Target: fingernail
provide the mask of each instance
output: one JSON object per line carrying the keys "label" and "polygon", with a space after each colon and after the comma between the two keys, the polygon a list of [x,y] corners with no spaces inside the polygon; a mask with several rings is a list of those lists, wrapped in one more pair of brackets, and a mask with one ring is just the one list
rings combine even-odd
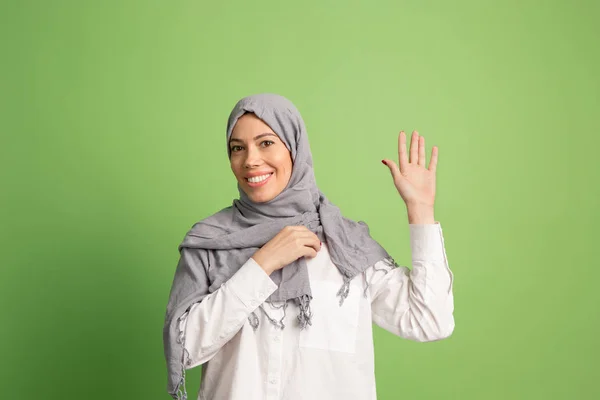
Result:
{"label": "fingernail", "polygon": [[381,160],[382,163],[387,166],[386,162],[383,160]]}

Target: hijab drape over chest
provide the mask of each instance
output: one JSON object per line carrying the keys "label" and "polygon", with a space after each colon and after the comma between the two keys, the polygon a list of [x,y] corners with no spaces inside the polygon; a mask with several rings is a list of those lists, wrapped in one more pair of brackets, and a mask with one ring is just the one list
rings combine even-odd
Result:
{"label": "hijab drape over chest", "polygon": [[[168,371],[168,392],[175,398],[181,398],[180,386],[184,384],[185,368],[185,357],[183,333],[179,331],[179,318],[195,303],[219,289],[220,285],[226,281],[257,251],[288,225],[304,225],[322,240],[327,242],[332,261],[344,278],[344,284],[338,292],[341,307],[348,293],[350,280],[380,260],[386,258],[391,259],[386,250],[371,237],[366,223],[345,218],[337,207],[330,202],[317,186],[314,174],[312,157],[304,121],[295,106],[284,97],[274,94],[258,94],[241,99],[234,107],[228,119],[226,134],[226,150],[230,157],[229,140],[237,120],[246,113],[253,113],[271,127],[291,153],[293,168],[289,182],[283,191],[270,201],[263,203],[253,203],[238,184],[239,199],[234,199],[232,205],[194,224],[179,246],[180,256],[170,293],[163,332],[165,354]],[[310,329],[310,303],[312,296],[306,262],[303,257],[269,275],[279,288],[268,298],[267,302],[284,301],[293,301],[299,306],[298,329]],[[257,319],[250,319],[251,326]]]}

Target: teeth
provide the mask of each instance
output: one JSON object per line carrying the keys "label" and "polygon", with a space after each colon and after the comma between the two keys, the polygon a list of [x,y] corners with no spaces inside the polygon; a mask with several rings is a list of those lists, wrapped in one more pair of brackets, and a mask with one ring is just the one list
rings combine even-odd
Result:
{"label": "teeth", "polygon": [[257,183],[263,181],[269,177],[272,173],[270,174],[264,175],[256,177],[248,178],[248,181],[252,183]]}

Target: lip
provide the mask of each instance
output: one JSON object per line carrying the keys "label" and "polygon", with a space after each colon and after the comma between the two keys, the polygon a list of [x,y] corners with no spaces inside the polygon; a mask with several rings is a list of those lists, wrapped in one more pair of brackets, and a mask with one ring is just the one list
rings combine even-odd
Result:
{"label": "lip", "polygon": [[[247,185],[253,188],[262,186],[269,182],[272,177],[274,173],[272,172],[271,171],[271,175],[266,179],[260,182],[256,183],[249,182],[249,181],[245,179]],[[263,174],[253,175],[256,176],[265,175],[265,173],[261,173]]]}
{"label": "lip", "polygon": [[249,178],[259,176],[264,175],[275,172],[273,171],[260,171],[258,172],[254,172],[248,173],[245,177],[245,178]]}

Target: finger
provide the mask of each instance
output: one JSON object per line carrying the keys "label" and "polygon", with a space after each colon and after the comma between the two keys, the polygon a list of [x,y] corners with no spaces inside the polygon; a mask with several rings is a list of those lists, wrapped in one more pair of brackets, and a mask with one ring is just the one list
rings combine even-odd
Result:
{"label": "finger", "polygon": [[383,160],[390,171],[391,174],[394,180],[395,181],[402,178],[402,176],[398,167],[395,163],[395,162],[391,160],[387,159]]}
{"label": "finger", "polygon": [[426,165],[425,145],[425,139],[422,135],[419,138],[419,148],[418,165],[425,167]]}
{"label": "finger", "polygon": [[317,251],[321,246],[321,242],[319,238],[316,234],[306,227],[302,225],[301,227],[304,228],[296,233],[296,237],[302,239],[304,245],[307,246],[316,246]]}
{"label": "finger", "polygon": [[311,258],[315,258],[317,255],[317,251],[311,247],[305,247],[303,254],[305,256]]}
{"label": "finger", "polygon": [[308,237],[313,239],[317,241],[318,242],[320,241],[318,235],[304,225],[300,225],[301,228],[303,232],[298,233],[304,237]]}
{"label": "finger", "polygon": [[303,232],[304,233],[308,233],[312,235],[314,235],[314,237],[318,237],[306,226],[304,225],[293,225],[289,227],[295,228],[294,229],[294,230]]}
{"label": "finger", "polygon": [[317,238],[316,240],[312,239],[307,240],[304,244],[305,248],[304,250],[312,257],[316,256],[316,253],[320,250],[321,246],[321,241]]}
{"label": "finger", "polygon": [[436,146],[434,146],[432,150],[432,154],[429,166],[429,171],[435,174],[436,172],[437,165],[438,159],[438,147]]}
{"label": "finger", "polygon": [[400,167],[400,171],[405,171],[409,163],[408,158],[406,144],[406,136],[404,132],[405,131],[401,131],[398,138],[399,159]]}
{"label": "finger", "polygon": [[314,248],[318,251],[319,251],[321,247],[321,241],[318,236],[318,235],[311,231],[310,232],[311,238],[316,247]]}
{"label": "finger", "polygon": [[293,235],[304,240],[316,241],[317,243],[321,242],[317,235],[304,225],[300,225],[298,230]]}
{"label": "finger", "polygon": [[410,158],[409,162],[412,164],[416,164],[418,160],[418,146],[419,136],[417,131],[413,131],[412,138],[411,136],[410,153]]}

